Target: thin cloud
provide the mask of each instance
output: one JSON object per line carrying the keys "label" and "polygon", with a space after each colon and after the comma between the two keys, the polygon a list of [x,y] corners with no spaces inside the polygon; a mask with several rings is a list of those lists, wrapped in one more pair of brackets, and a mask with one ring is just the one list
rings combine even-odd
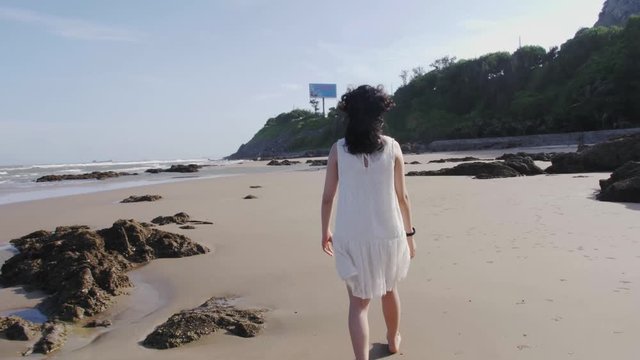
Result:
{"label": "thin cloud", "polygon": [[30,10],[7,7],[0,7],[0,20],[5,20],[41,26],[51,33],[68,38],[87,40],[133,42],[140,41],[144,36],[142,33],[121,27],[117,27],[98,24],[80,19],[68,18],[45,14]]}
{"label": "thin cloud", "polygon": [[289,91],[297,91],[301,89],[302,89],[302,85],[295,83],[284,83],[280,85],[281,87],[282,88]]}
{"label": "thin cloud", "polygon": [[466,30],[471,31],[483,31],[493,29],[497,27],[498,23],[494,21],[483,20],[479,19],[468,19],[459,22],[458,25]]}
{"label": "thin cloud", "polygon": [[261,93],[253,96],[253,99],[257,101],[268,101],[284,97],[284,94],[280,92],[269,92],[267,93]]}

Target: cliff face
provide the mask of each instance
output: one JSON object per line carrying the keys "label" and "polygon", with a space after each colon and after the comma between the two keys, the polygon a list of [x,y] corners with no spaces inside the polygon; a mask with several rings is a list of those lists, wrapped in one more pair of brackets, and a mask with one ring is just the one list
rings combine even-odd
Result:
{"label": "cliff face", "polygon": [[331,109],[327,118],[309,111],[297,109],[290,112],[281,114],[268,120],[264,126],[248,143],[241,145],[237,152],[227,157],[229,159],[246,159],[259,158],[307,156],[326,155],[331,145],[342,132],[339,126],[339,120],[335,111]]}
{"label": "cliff face", "polygon": [[631,15],[640,15],[640,0],[607,0],[604,5],[599,17],[599,19],[594,26],[624,26]]}

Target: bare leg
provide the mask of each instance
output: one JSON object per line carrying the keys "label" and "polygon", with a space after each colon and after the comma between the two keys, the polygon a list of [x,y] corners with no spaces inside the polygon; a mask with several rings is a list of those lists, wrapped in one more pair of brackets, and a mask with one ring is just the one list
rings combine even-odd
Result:
{"label": "bare leg", "polygon": [[382,296],[382,308],[387,330],[387,339],[390,353],[395,353],[399,351],[400,341],[399,326],[401,309],[399,295],[396,288]]}
{"label": "bare leg", "polygon": [[348,321],[350,334],[354,353],[356,360],[369,360],[369,337],[368,314],[369,299],[364,299],[354,296],[349,288],[348,289],[350,301]]}

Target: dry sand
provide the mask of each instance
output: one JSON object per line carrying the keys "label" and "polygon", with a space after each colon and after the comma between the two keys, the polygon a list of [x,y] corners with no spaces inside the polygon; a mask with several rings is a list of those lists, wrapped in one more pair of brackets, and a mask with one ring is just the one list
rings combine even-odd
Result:
{"label": "dry sand", "polygon": [[[399,285],[403,307],[401,354],[389,358],[410,359],[636,359],[640,357],[640,287],[640,205],[597,202],[593,196],[605,174],[587,174],[581,179],[568,174],[477,181],[467,177],[407,177],[417,232],[418,252],[407,279]],[[109,227],[116,219],[127,218],[148,221],[154,217],[185,211],[195,219],[213,221],[215,225],[201,225],[195,230],[183,230],[174,225],[164,226],[165,230],[182,233],[214,250],[208,254],[189,258],[156,260],[130,274],[137,285],[128,296],[121,296],[107,315],[115,324],[107,329],[77,329],[56,359],[353,359],[346,323],[347,301],[345,286],[338,280],[332,260],[320,250],[319,202],[325,174],[320,169],[198,180],[43,200],[0,206],[0,245],[37,229],[52,229],[59,225],[85,224],[95,228]],[[240,295],[242,304],[269,308],[266,330],[256,338],[246,339],[219,333],[175,350],[151,350],[138,345],[146,335],[175,312],[201,304],[211,296]],[[0,289],[0,312],[32,306],[38,301],[37,294],[26,294],[19,288]],[[378,301],[373,301],[370,319],[373,360],[384,356],[385,329]],[[0,339],[0,359],[17,359],[28,344]],[[131,194],[161,194],[165,199],[150,203],[123,204],[117,203]],[[469,153],[408,155],[406,161],[425,161]],[[407,170],[435,169],[453,164],[407,165]],[[477,157],[492,157],[496,152],[474,152]],[[258,200],[242,200],[248,194],[258,195]],[[261,185],[262,189],[250,189],[249,185]]]}

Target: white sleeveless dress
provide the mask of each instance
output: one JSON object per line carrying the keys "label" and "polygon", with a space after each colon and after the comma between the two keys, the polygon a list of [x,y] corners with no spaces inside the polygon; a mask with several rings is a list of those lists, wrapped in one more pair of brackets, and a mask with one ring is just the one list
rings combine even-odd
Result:
{"label": "white sleeveless dress", "polygon": [[398,281],[406,277],[410,262],[409,251],[400,210],[394,186],[394,172],[395,154],[401,150],[399,144],[393,139],[387,136],[383,136],[384,149],[375,153],[354,155],[349,153],[343,138],[337,142],[338,176],[338,198],[333,239],[334,254],[338,274],[348,285],[354,296],[367,299],[381,296],[395,287]]}

